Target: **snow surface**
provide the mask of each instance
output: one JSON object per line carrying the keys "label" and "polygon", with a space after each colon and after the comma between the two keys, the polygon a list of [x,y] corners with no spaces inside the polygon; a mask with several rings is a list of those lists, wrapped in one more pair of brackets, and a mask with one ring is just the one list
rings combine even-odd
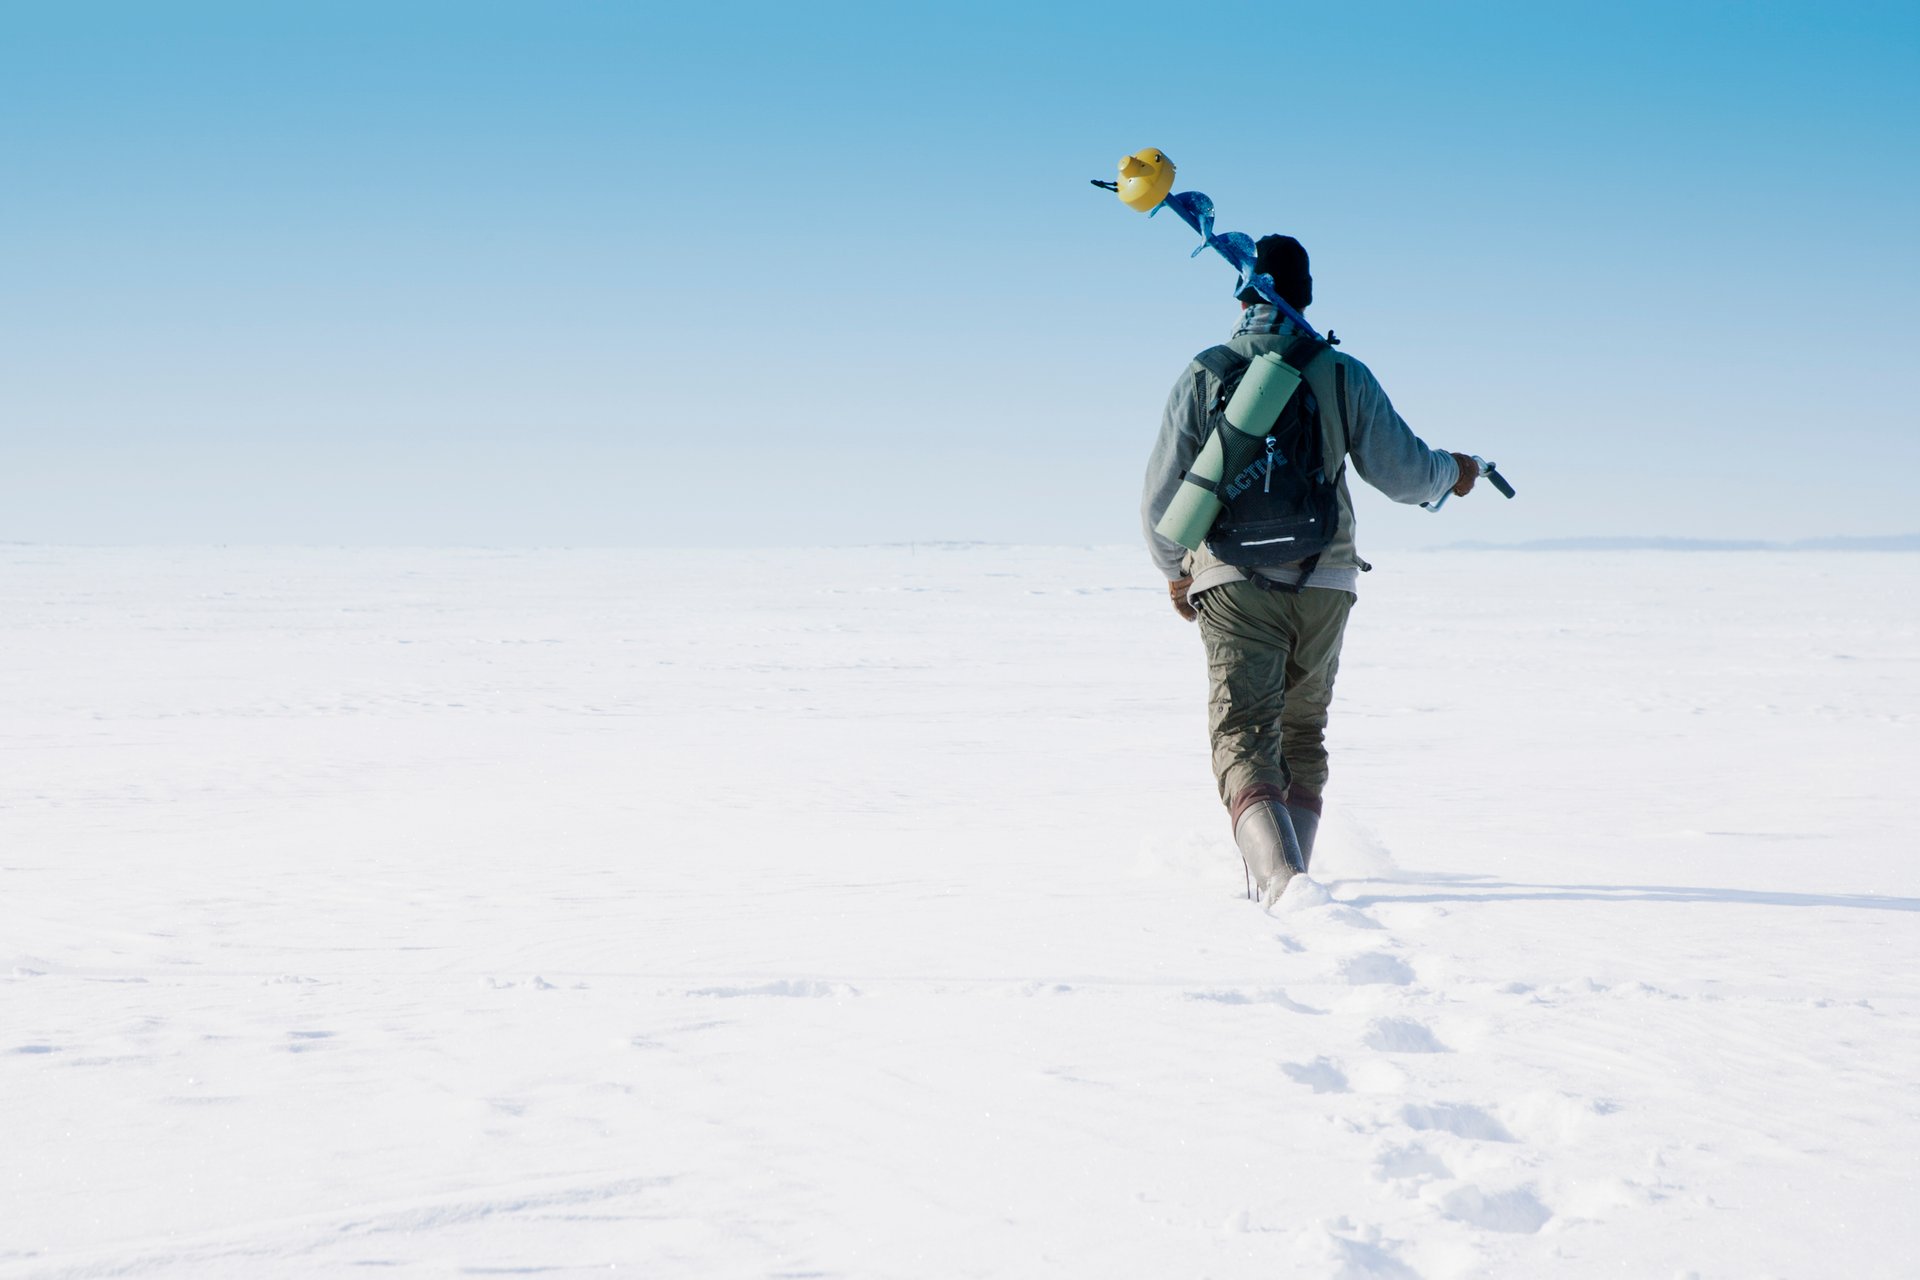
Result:
{"label": "snow surface", "polygon": [[1137,550],[913,547],[756,553],[55,549],[0,547],[0,1277],[590,1274],[847,1277],[1873,1277],[1919,1272],[1920,874],[1914,855],[1920,560],[1898,555],[1429,553],[1396,557],[1364,582],[1335,702],[1335,777],[1316,871],[1267,916],[1250,903],[1205,764],[1202,654]]}

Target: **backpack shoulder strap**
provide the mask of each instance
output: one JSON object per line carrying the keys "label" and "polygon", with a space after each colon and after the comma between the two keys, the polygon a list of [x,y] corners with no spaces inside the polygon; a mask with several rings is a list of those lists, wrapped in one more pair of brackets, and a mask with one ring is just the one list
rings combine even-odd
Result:
{"label": "backpack shoulder strap", "polygon": [[1323,340],[1307,333],[1296,338],[1285,350],[1282,355],[1283,361],[1296,371],[1304,374],[1310,364],[1324,353],[1332,349],[1330,345]]}
{"label": "backpack shoulder strap", "polygon": [[1216,412],[1222,408],[1250,363],[1250,358],[1223,343],[1204,350],[1194,357],[1194,362],[1213,377],[1220,389],[1211,408]]}
{"label": "backpack shoulder strap", "polygon": [[1301,369],[1303,377],[1313,389],[1319,405],[1322,420],[1324,449],[1330,466],[1337,460],[1339,470],[1344,468],[1349,440],[1350,416],[1347,358],[1329,347],[1310,360],[1311,369]]}
{"label": "backpack shoulder strap", "polygon": [[1237,372],[1242,371],[1250,362],[1248,357],[1234,350],[1230,345],[1221,344],[1204,350],[1194,357],[1194,361],[1220,381],[1224,381]]}

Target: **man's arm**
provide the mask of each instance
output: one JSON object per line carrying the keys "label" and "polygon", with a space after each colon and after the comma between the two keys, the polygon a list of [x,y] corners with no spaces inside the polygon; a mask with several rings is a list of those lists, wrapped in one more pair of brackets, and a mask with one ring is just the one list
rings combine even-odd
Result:
{"label": "man's arm", "polygon": [[1147,464],[1141,507],[1142,524],[1152,560],[1171,583],[1183,579],[1185,548],[1156,532],[1154,527],[1168,507],[1186,472],[1204,443],[1203,434],[1206,425],[1204,375],[1199,366],[1191,363],[1171,390],[1163,414],[1159,435]]}
{"label": "man's arm", "polygon": [[1383,389],[1364,364],[1347,358],[1348,448],[1356,469],[1363,479],[1395,501],[1409,504],[1433,502],[1460,484],[1470,487],[1473,477],[1463,472],[1458,455],[1428,447],[1396,412]]}

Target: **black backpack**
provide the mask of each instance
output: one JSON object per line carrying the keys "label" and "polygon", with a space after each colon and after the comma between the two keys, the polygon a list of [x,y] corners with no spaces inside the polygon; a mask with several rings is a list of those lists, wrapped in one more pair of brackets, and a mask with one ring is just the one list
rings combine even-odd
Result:
{"label": "black backpack", "polygon": [[[1223,562],[1245,569],[1301,564],[1299,581],[1290,585],[1253,576],[1259,584],[1298,592],[1335,536],[1338,520],[1338,471],[1329,474],[1322,441],[1321,407],[1304,377],[1264,437],[1253,437],[1228,425],[1223,412],[1252,361],[1224,344],[1204,351],[1195,360],[1217,378],[1221,386],[1208,415],[1224,446],[1222,478],[1215,492],[1224,507],[1205,538],[1209,550]],[[1304,334],[1284,350],[1281,359],[1301,373],[1329,344]]]}

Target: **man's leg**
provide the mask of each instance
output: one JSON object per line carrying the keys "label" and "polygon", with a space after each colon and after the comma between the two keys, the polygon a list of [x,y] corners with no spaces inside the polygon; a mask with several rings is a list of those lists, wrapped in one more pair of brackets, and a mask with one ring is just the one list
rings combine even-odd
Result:
{"label": "man's leg", "polygon": [[1293,635],[1291,600],[1240,581],[1204,592],[1194,600],[1208,657],[1210,677],[1209,720],[1213,765],[1222,800],[1228,806],[1235,842],[1243,856],[1255,896],[1271,904],[1306,862],[1284,804],[1287,773],[1280,729],[1288,657]]}
{"label": "man's leg", "polygon": [[1304,854],[1310,858],[1329,770],[1324,734],[1346,623],[1354,598],[1344,591],[1310,588],[1299,594],[1294,644],[1290,647],[1286,671],[1286,699],[1280,715],[1283,756],[1291,779],[1286,803]]}
{"label": "man's leg", "polygon": [[1206,649],[1210,684],[1208,711],[1212,764],[1222,802],[1233,808],[1237,798],[1257,787],[1282,792],[1288,782],[1281,727],[1292,638],[1291,628],[1275,608],[1274,594],[1246,582],[1233,582],[1205,591],[1190,601],[1199,613],[1199,629]]}

